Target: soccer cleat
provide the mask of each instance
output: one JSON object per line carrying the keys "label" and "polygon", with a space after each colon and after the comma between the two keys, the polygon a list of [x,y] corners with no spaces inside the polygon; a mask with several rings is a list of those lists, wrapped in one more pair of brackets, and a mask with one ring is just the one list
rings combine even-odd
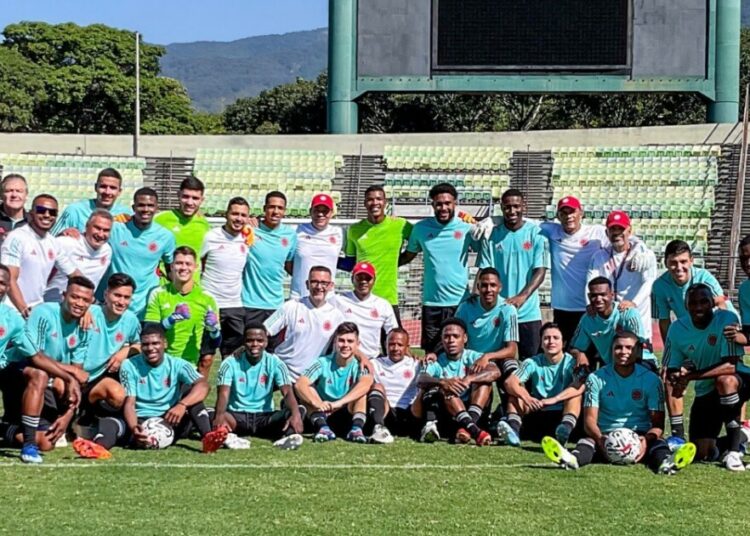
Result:
{"label": "soccer cleat", "polygon": [[315,434],[314,439],[315,442],[323,442],[332,441],[336,439],[335,433],[327,426],[322,426],[319,431]]}
{"label": "soccer cleat", "polygon": [[66,437],[64,433],[63,435],[59,437],[55,444],[55,448],[64,448],[68,446],[68,442]]}
{"label": "soccer cleat", "polygon": [[661,464],[658,472],[661,474],[674,474],[678,471],[683,469],[692,463],[696,454],[696,447],[694,443],[687,442],[677,447]]}
{"label": "soccer cleat", "polygon": [[669,448],[671,452],[674,452],[682,446],[686,444],[685,439],[679,436],[673,436],[675,435],[669,437],[666,441]]}
{"label": "soccer cleat", "polygon": [[563,424],[559,424],[555,430],[555,436],[557,440],[560,444],[564,445],[568,442],[571,432],[572,431],[570,427]]}
{"label": "soccer cleat", "polygon": [[490,446],[492,443],[492,437],[486,430],[481,430],[478,436],[476,437],[475,442],[477,446]]}
{"label": "soccer cleat", "polygon": [[21,460],[23,463],[38,464],[43,463],[43,459],[41,455],[37,445],[33,444],[27,444],[22,447],[20,455]]}
{"label": "soccer cleat", "polygon": [[472,440],[470,433],[464,428],[462,427],[457,430],[455,437],[455,442],[459,444],[467,444]]}
{"label": "soccer cleat", "polygon": [[577,470],[579,467],[578,460],[564,447],[555,439],[549,436],[545,436],[541,441],[542,448],[547,458],[565,469]]}
{"label": "soccer cleat", "polygon": [[736,451],[730,451],[725,455],[724,462],[724,466],[729,470],[735,472],[740,472],[745,471],[745,466],[742,459],[742,455]]}
{"label": "soccer cleat", "polygon": [[437,425],[437,421],[427,421],[423,427],[420,436],[420,442],[429,443],[433,443],[440,440],[440,436]]}
{"label": "soccer cleat", "polygon": [[351,442],[360,443],[367,443],[367,438],[364,433],[362,429],[358,426],[353,426],[347,435],[346,439]]}
{"label": "soccer cleat", "polygon": [[374,427],[373,432],[369,439],[370,443],[385,444],[391,444],[395,441],[389,429],[383,425],[376,424]]}
{"label": "soccer cleat", "polygon": [[746,453],[748,444],[750,441],[750,422],[744,420],[740,429],[741,438],[740,451],[742,453]]}
{"label": "soccer cleat", "polygon": [[226,441],[228,434],[228,428],[221,426],[207,433],[202,439],[202,449],[203,453],[212,453],[217,451]]}
{"label": "soccer cleat", "polygon": [[251,446],[251,441],[248,439],[239,437],[239,436],[233,433],[228,433],[225,440],[223,444],[224,447],[233,450],[240,450],[249,449]]}
{"label": "soccer cleat", "polygon": [[81,458],[96,459],[110,459],[112,455],[106,448],[92,441],[82,438],[78,438],[73,441],[73,449]]}
{"label": "soccer cleat", "polygon": [[500,420],[497,425],[496,430],[497,437],[499,441],[508,445],[515,446],[520,446],[520,439],[518,435],[506,421]]}
{"label": "soccer cleat", "polygon": [[298,434],[289,434],[291,435],[285,436],[273,443],[273,445],[281,450],[296,450],[303,444],[304,440],[302,435]]}

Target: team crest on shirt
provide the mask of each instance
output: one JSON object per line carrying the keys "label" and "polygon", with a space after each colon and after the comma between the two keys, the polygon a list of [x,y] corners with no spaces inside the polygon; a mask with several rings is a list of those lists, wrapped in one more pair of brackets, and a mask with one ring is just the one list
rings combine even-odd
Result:
{"label": "team crest on shirt", "polygon": [[460,231],[455,231],[453,236],[454,236],[455,239],[459,240],[463,238],[463,233]]}
{"label": "team crest on shirt", "polygon": [[289,246],[289,240],[286,238],[282,238],[281,241],[281,245],[286,248],[287,247]]}
{"label": "team crest on shirt", "polygon": [[348,379],[348,386],[351,388],[354,384],[354,378],[350,377]]}
{"label": "team crest on shirt", "polygon": [[499,327],[500,325],[500,318],[499,316],[494,319],[493,323],[495,327]]}
{"label": "team crest on shirt", "polygon": [[371,318],[375,319],[379,318],[379,313],[377,309],[376,308],[372,308],[374,309],[371,309],[370,314]]}
{"label": "team crest on shirt", "polygon": [[240,252],[243,254],[245,254],[247,250],[246,246],[243,244],[241,244],[240,247]]}
{"label": "team crest on shirt", "polygon": [[78,341],[75,335],[71,335],[68,339],[68,345],[71,349],[72,348],[76,345]]}
{"label": "team crest on shirt", "polygon": [[335,236],[330,236],[329,238],[329,242],[332,244],[336,244],[337,242],[337,240]]}
{"label": "team crest on shirt", "polygon": [[266,385],[266,384],[268,380],[268,376],[264,374],[259,377],[259,381],[260,385]]}
{"label": "team crest on shirt", "polygon": [[50,260],[54,260],[55,256],[54,251],[51,249],[50,248],[47,252],[48,259]]}
{"label": "team crest on shirt", "polygon": [[6,333],[6,330],[4,326],[0,326],[0,337],[4,337]]}
{"label": "team crest on shirt", "polygon": [[149,251],[154,252],[156,252],[158,247],[156,243],[155,242],[151,242],[148,246]]}
{"label": "team crest on shirt", "polygon": [[115,341],[118,343],[120,343],[124,341],[124,336],[122,332],[117,332],[115,336]]}
{"label": "team crest on shirt", "polygon": [[589,244],[589,240],[584,238],[579,241],[580,246],[584,247]]}
{"label": "team crest on shirt", "polygon": [[639,401],[643,398],[643,394],[641,390],[635,389],[631,392],[631,399],[635,401]]}
{"label": "team crest on shirt", "polygon": [[325,321],[323,325],[323,329],[326,331],[330,331],[332,328],[332,323],[329,321]]}
{"label": "team crest on shirt", "polygon": [[410,370],[405,370],[403,373],[403,378],[406,379],[411,379],[413,376],[413,372]]}
{"label": "team crest on shirt", "polygon": [[168,377],[164,379],[163,383],[165,387],[170,387],[171,385],[171,379],[172,378]]}
{"label": "team crest on shirt", "polygon": [[106,255],[100,259],[101,266],[102,265],[106,265],[108,261],[108,259]]}
{"label": "team crest on shirt", "polygon": [[711,333],[708,337],[707,341],[710,346],[715,346],[717,339],[716,335],[712,334]]}
{"label": "team crest on shirt", "polygon": [[532,243],[529,241],[525,241],[522,246],[524,250],[528,250],[527,251],[532,249]]}
{"label": "team crest on shirt", "polygon": [[239,377],[238,380],[239,383],[246,383],[246,379],[243,377]]}

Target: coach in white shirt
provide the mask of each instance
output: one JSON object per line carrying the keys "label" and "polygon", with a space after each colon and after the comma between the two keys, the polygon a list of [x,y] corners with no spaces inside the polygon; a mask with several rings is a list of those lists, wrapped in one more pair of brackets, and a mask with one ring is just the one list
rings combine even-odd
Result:
{"label": "coach in white shirt", "polygon": [[249,204],[243,197],[233,197],[228,203],[225,223],[222,227],[211,229],[205,236],[200,254],[203,269],[201,284],[203,290],[213,296],[219,308],[222,338],[220,349],[223,358],[244,344],[245,315],[241,297],[242,289],[242,276],[246,261],[248,248],[243,230],[249,219]]}
{"label": "coach in white shirt", "polygon": [[[112,250],[109,241],[113,220],[112,214],[107,209],[95,209],[89,217],[85,225],[84,234],[74,238],[70,236],[60,236],[55,238],[60,248],[73,264],[79,272],[98,286],[111,261]],[[44,296],[44,302],[61,302],[68,283],[68,276],[61,272],[55,271],[47,286]]]}
{"label": "coach in white shirt", "polygon": [[332,197],[326,194],[316,194],[312,200],[310,208],[311,222],[298,225],[296,232],[297,236],[297,245],[293,260],[292,277],[290,294],[292,298],[298,299],[309,294],[306,284],[310,269],[314,266],[326,266],[331,272],[332,280],[335,280],[337,264],[343,243],[343,233],[341,228],[329,224],[334,212],[334,203]]}
{"label": "coach in white shirt", "polygon": [[398,325],[393,308],[388,301],[373,294],[372,289],[374,285],[376,276],[375,268],[371,263],[364,261],[356,264],[352,271],[352,282],[355,290],[332,296],[331,301],[344,316],[345,321],[353,322],[359,327],[359,349],[366,358],[373,359],[381,355],[381,346],[382,334],[388,335]]}
{"label": "coach in white shirt", "polygon": [[56,221],[58,213],[58,204],[56,198],[48,194],[40,194],[34,198],[30,212],[28,225],[17,228],[7,235],[0,250],[0,262],[9,267],[11,277],[8,292],[9,304],[15,307],[24,318],[28,318],[32,307],[42,302],[48,279],[53,268],[67,275],[80,275],[71,261],[64,253],[50,231]]}

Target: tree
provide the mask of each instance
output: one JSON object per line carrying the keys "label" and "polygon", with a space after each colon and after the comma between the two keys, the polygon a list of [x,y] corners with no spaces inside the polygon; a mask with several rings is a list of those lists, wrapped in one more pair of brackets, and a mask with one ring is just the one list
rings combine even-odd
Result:
{"label": "tree", "polygon": [[45,96],[43,79],[45,75],[44,70],[27,60],[17,52],[0,47],[0,129],[4,131],[18,132],[35,130],[38,126],[35,115],[35,107]]}

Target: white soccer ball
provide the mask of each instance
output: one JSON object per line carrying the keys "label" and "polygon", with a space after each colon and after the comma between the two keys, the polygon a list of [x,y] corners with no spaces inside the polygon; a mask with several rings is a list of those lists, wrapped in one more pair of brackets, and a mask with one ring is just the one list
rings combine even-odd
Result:
{"label": "white soccer ball", "polygon": [[174,430],[160,417],[152,417],[143,422],[141,426],[144,432],[149,438],[151,443],[151,447],[155,449],[164,449],[170,446],[174,440]]}
{"label": "white soccer ball", "polygon": [[633,464],[640,455],[641,451],[641,446],[640,437],[632,430],[625,428],[618,428],[607,434],[605,441],[605,447],[608,458],[612,463],[624,465]]}

